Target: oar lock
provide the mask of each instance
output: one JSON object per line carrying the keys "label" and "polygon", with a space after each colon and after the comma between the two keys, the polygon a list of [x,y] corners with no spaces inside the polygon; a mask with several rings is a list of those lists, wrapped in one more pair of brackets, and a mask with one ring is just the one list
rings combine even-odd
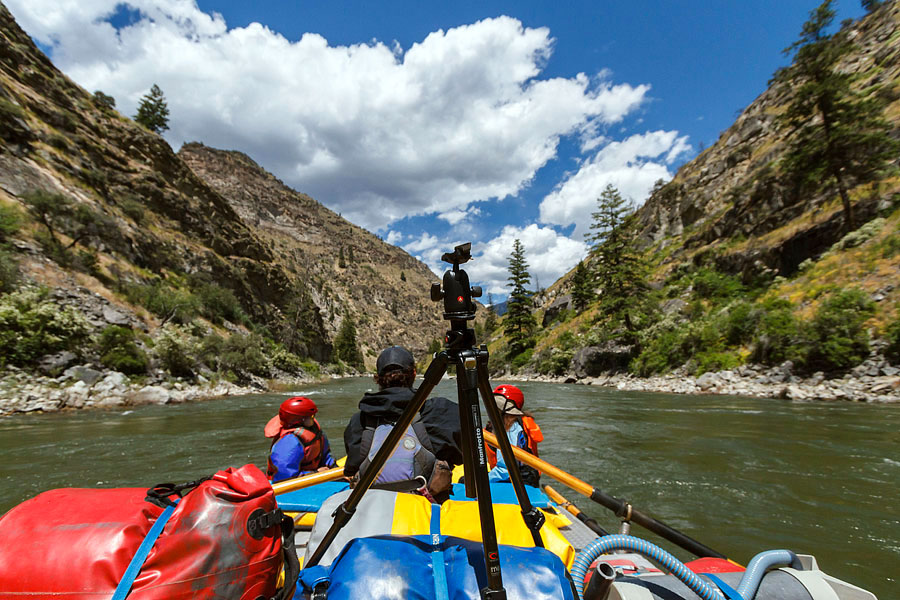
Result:
{"label": "oar lock", "polygon": [[619,508],[616,512],[616,516],[621,518],[624,522],[630,522],[632,516],[632,512],[633,508],[631,504],[623,500]]}

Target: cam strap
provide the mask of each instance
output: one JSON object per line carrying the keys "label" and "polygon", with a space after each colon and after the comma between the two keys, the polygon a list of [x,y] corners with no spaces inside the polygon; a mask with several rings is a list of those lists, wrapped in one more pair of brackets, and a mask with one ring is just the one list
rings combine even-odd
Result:
{"label": "cam strap", "polygon": [[212,479],[212,475],[193,481],[187,482],[182,484],[164,483],[158,484],[148,490],[145,500],[163,508],[174,506],[177,500],[173,502],[169,497],[173,495],[177,495],[179,499],[184,497],[184,491],[189,491],[206,481]]}
{"label": "cam strap", "polygon": [[728,600],[744,600],[744,598],[734,589],[717,576],[711,573],[704,573],[704,575],[714,583]]}
{"label": "cam strap", "polygon": [[124,600],[128,595],[135,580],[152,548],[174,511],[177,504],[180,498],[168,504],[151,527],[125,571],[110,600]]}

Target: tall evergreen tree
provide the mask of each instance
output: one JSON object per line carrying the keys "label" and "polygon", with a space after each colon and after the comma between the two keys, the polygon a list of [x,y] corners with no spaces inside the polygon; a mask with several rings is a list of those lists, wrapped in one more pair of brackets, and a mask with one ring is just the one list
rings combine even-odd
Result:
{"label": "tall evergreen tree", "polygon": [[589,270],[583,261],[579,261],[572,276],[572,289],[571,293],[573,306],[577,312],[583,311],[593,298],[594,295],[592,278]]}
{"label": "tall evergreen tree", "polygon": [[794,55],[794,64],[776,71],[772,81],[792,88],[791,102],[781,119],[795,130],[789,151],[783,160],[785,171],[794,177],[802,190],[816,190],[825,182],[834,183],[841,198],[846,230],[853,230],[856,226],[849,190],[854,185],[874,180],[886,169],[900,149],[900,144],[889,136],[889,127],[882,115],[883,103],[875,95],[865,96],[851,88],[853,76],[838,69],[839,62],[856,47],[844,29],[830,36],[825,32],[834,20],[833,0],[826,0],[810,13],[810,18],[803,26],[800,38],[783,52]]}
{"label": "tall evergreen tree", "polygon": [[646,266],[636,247],[636,233],[632,225],[633,209],[630,203],[624,199],[615,187],[609,183],[598,200],[598,210],[592,213],[593,222],[590,226],[591,232],[587,236],[591,244],[591,252],[594,256],[593,265],[594,282],[601,288],[600,302],[603,309],[609,316],[622,320],[629,332],[635,331],[630,315],[630,307],[634,304],[636,295],[645,288],[644,282]]}
{"label": "tall evergreen tree", "polygon": [[168,124],[169,118],[169,110],[162,91],[157,84],[153,84],[149,92],[142,98],[137,111],[133,118],[137,122],[155,133],[160,134],[164,131],[169,129]]}
{"label": "tall evergreen tree", "polygon": [[363,367],[363,359],[362,354],[359,348],[355,323],[349,312],[345,312],[344,318],[334,341],[334,353],[337,358],[347,364],[359,368]]}
{"label": "tall evergreen tree", "polygon": [[525,350],[529,345],[536,322],[531,312],[531,294],[525,287],[530,280],[524,249],[519,239],[515,239],[512,253],[509,258],[509,269],[508,286],[511,290],[507,304],[507,310],[504,331],[509,338],[510,353],[514,355],[518,354]]}

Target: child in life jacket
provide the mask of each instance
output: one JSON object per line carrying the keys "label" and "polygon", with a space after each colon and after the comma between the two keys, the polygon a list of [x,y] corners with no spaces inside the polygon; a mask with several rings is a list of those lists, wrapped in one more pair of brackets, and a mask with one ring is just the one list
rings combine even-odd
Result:
{"label": "child in life jacket", "polygon": [[314,402],[307,397],[298,396],[287,399],[281,404],[278,415],[270,420],[265,427],[265,436],[273,440],[267,462],[267,475],[270,481],[275,482],[335,467],[336,463],[331,454],[330,447],[327,437],[314,416],[318,412]]}
{"label": "child in life jacket", "polygon": [[[507,436],[511,445],[527,451],[538,457],[538,443],[544,440],[540,428],[529,413],[522,410],[524,403],[524,395],[518,387],[510,385],[500,385],[494,389],[494,399],[503,417]],[[502,453],[498,453],[493,447],[487,446],[488,460],[491,469],[489,473],[489,481],[509,481],[510,477]],[[537,470],[522,463],[518,463],[519,469],[525,484],[538,487],[540,474]]]}

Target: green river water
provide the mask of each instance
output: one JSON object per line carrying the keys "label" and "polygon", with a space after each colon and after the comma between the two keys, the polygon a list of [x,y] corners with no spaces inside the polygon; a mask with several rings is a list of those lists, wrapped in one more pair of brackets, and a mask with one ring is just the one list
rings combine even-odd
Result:
{"label": "green river water", "polygon": [[[744,564],[763,549],[785,548],[816,555],[822,570],[873,592],[882,600],[900,597],[900,406],[841,403],[793,403],[775,400],[717,396],[687,396],[626,392],[588,386],[522,383],[527,405],[546,434],[541,457]],[[0,513],[44,490],[60,487],[150,486],[159,482],[191,480],[225,467],[264,463],[268,445],[261,430],[286,394],[245,396],[178,405],[12,417],[0,421]],[[363,392],[373,387],[372,379],[346,379],[300,387],[295,391],[312,397],[320,407],[319,418],[337,455],[343,454],[342,431]],[[616,519],[608,511],[558,484],[554,486],[609,530],[616,530]],[[686,561],[692,557],[635,527],[633,533],[654,541]],[[444,380],[435,393],[456,398],[455,380]]]}

